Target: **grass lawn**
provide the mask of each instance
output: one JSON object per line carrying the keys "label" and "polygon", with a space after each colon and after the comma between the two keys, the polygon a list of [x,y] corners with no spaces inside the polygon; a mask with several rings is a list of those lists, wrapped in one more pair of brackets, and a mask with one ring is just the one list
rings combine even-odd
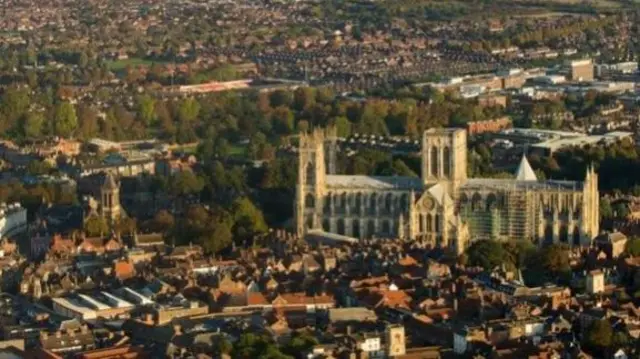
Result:
{"label": "grass lawn", "polygon": [[231,146],[230,144],[229,156],[234,156],[241,157],[246,156],[247,152],[247,147],[243,145],[232,144]]}
{"label": "grass lawn", "polygon": [[151,66],[154,62],[150,60],[147,60],[139,58],[128,58],[128,59],[108,61],[107,63],[110,69],[116,71],[122,70],[129,66],[138,66],[142,65]]}

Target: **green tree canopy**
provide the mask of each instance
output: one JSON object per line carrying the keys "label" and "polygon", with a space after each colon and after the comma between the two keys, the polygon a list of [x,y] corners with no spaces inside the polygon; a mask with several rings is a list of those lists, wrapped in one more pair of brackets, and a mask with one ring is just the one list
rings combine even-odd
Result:
{"label": "green tree canopy", "polygon": [[240,240],[252,238],[255,235],[266,232],[268,228],[262,213],[248,198],[244,197],[238,199],[233,203],[231,212],[235,221],[235,224],[233,229],[235,237]]}
{"label": "green tree canopy", "polygon": [[156,102],[154,98],[148,95],[142,95],[137,97],[136,101],[137,111],[137,116],[145,125],[149,125],[153,123],[157,120],[157,116],[155,110],[156,106]]}
{"label": "green tree canopy", "polygon": [[76,113],[75,108],[71,103],[67,102],[62,102],[56,107],[55,111],[53,124],[54,126],[54,133],[59,136],[65,137],[69,137],[78,126],[78,121]]}
{"label": "green tree canopy", "polygon": [[534,268],[541,273],[546,273],[554,275],[560,275],[570,271],[569,250],[567,246],[562,244],[553,244],[543,248],[530,258],[529,263],[529,267]]}
{"label": "green tree canopy", "polygon": [[626,248],[625,249],[627,254],[631,256],[640,256],[640,238],[633,238],[629,240],[628,240],[626,244]]}
{"label": "green tree canopy", "polygon": [[586,344],[590,347],[598,350],[602,352],[611,346],[613,337],[613,330],[611,325],[609,321],[605,319],[594,321],[589,328],[586,334],[585,339]]}
{"label": "green tree canopy", "polygon": [[170,233],[173,229],[175,225],[175,219],[173,215],[169,211],[165,210],[160,210],[155,214],[150,226],[153,231],[166,234]]}
{"label": "green tree canopy", "polygon": [[201,107],[199,103],[196,99],[192,98],[188,98],[183,100],[180,104],[178,108],[178,121],[182,123],[192,122],[198,117]]}
{"label": "green tree canopy", "polygon": [[28,138],[39,138],[43,134],[44,126],[45,121],[44,116],[41,112],[35,111],[30,111],[25,117],[23,128],[24,135]]}
{"label": "green tree canopy", "polygon": [[305,332],[295,332],[290,340],[283,346],[282,350],[284,353],[293,357],[302,359],[311,350],[313,346],[318,344],[318,340],[312,334]]}
{"label": "green tree canopy", "polygon": [[169,183],[169,189],[172,194],[176,196],[181,196],[199,193],[203,189],[204,185],[204,180],[191,171],[180,171],[171,176]]}
{"label": "green tree canopy", "polygon": [[106,221],[103,217],[99,216],[91,216],[84,222],[84,230],[87,236],[93,237],[105,235],[107,234],[109,229],[108,225]]}
{"label": "green tree canopy", "polygon": [[293,359],[293,357],[284,354],[278,349],[277,345],[267,338],[258,334],[246,333],[241,336],[239,340],[234,343],[233,349],[231,355],[232,358],[243,359],[254,359],[258,358],[263,359]]}
{"label": "green tree canopy", "polygon": [[509,255],[507,252],[499,242],[490,240],[481,240],[473,243],[467,250],[468,262],[470,265],[482,267],[487,270],[491,270],[498,266],[509,263]]}

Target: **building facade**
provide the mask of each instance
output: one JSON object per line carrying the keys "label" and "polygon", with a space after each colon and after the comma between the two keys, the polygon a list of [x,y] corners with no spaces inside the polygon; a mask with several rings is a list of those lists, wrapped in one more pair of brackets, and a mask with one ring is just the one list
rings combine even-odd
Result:
{"label": "building facade", "polygon": [[583,60],[569,61],[570,69],[570,77],[572,81],[594,81],[594,65],[591,59],[587,59]]}
{"label": "building facade", "polygon": [[312,231],[322,231],[356,238],[395,237],[416,239],[461,252],[475,239],[515,240],[530,240],[537,244],[561,242],[573,245],[588,245],[599,232],[599,208],[598,177],[592,168],[588,169],[584,182],[547,180],[540,182],[524,156],[514,179],[467,178],[467,132],[462,129],[431,129],[424,133],[422,139],[422,177],[343,175],[335,174],[335,132],[318,130],[300,136],[298,175],[294,213],[297,231],[300,236]]}

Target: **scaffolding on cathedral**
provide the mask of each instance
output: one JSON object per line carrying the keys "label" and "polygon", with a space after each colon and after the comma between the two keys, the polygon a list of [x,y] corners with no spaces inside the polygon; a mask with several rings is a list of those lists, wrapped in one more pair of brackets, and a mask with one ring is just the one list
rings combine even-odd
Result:
{"label": "scaffolding on cathedral", "polygon": [[531,239],[533,229],[535,225],[535,203],[532,192],[514,189],[496,194],[493,190],[476,191],[470,201],[464,201],[464,195],[460,203],[460,212],[463,219],[468,223],[470,232],[474,234],[474,239],[482,239],[503,240],[507,238],[526,239]]}

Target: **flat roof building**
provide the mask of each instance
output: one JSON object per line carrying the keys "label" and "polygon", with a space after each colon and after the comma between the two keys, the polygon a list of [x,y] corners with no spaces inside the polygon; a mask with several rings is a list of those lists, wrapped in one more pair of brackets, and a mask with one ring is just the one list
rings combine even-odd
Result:
{"label": "flat roof building", "polygon": [[53,310],[58,313],[65,316],[84,320],[88,320],[100,318],[115,318],[128,317],[128,313],[135,307],[132,303],[106,292],[102,292],[94,295],[84,294],[78,294],[75,296],[52,298],[53,304]]}
{"label": "flat roof building", "polygon": [[591,59],[585,59],[583,60],[577,60],[569,62],[570,72],[570,79],[573,81],[594,81],[594,65]]}

